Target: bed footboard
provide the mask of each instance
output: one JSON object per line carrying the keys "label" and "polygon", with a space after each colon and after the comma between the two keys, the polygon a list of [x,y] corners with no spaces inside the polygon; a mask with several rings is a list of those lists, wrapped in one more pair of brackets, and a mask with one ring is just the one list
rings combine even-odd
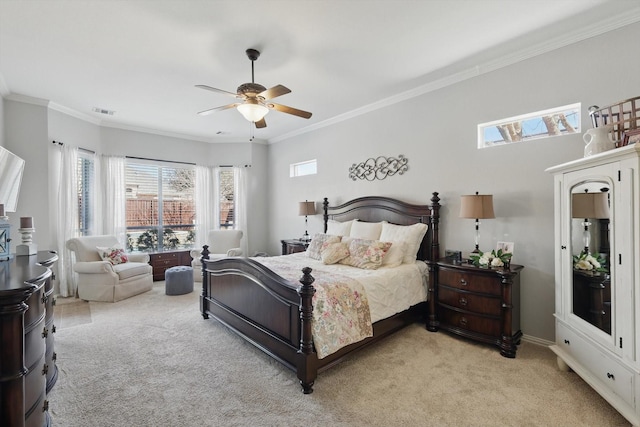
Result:
{"label": "bed footboard", "polygon": [[299,287],[295,286],[258,262],[247,258],[227,258],[215,261],[208,260],[208,249],[205,245],[202,255],[203,280],[200,301],[201,314],[206,319],[212,316],[254,345],[292,370],[296,372],[304,393],[311,393],[318,369],[317,358],[313,344],[312,332],[313,296],[315,292],[313,285],[314,279],[311,275],[311,268],[303,268]]}

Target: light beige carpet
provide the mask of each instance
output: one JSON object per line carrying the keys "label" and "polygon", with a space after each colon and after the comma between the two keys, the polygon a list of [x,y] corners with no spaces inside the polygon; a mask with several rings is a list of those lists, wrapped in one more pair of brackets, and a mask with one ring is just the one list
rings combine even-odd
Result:
{"label": "light beige carpet", "polygon": [[546,348],[525,342],[521,345],[516,359],[504,359],[494,347],[476,344],[442,333],[430,333],[420,325],[410,326],[379,344],[320,374],[313,395],[301,394],[296,375],[240,339],[216,321],[202,319],[198,306],[199,290],[180,296],[165,296],[163,282],[157,282],[152,291],[117,303],[90,303],[61,299],[56,309],[58,328],[55,347],[58,356],[59,378],[49,397],[53,425],[62,427],[137,426],[617,426],[630,424],[575,374],[558,371],[553,353]]}

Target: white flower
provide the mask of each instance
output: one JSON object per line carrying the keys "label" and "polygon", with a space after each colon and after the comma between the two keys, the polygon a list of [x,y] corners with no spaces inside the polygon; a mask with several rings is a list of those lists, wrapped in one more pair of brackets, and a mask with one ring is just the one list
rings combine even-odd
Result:
{"label": "white flower", "polygon": [[592,264],[585,259],[581,259],[583,260],[579,260],[575,265],[575,268],[581,270],[591,270],[594,268]]}
{"label": "white flower", "polygon": [[505,265],[501,259],[496,257],[491,260],[491,266],[496,267],[500,267]]}
{"label": "white flower", "polygon": [[585,261],[589,262],[595,269],[596,267],[596,269],[601,267],[601,264],[597,261],[596,257],[595,259],[592,255],[587,255],[587,258],[586,256]]}
{"label": "white flower", "polygon": [[479,264],[482,265],[488,265],[491,261],[490,254],[486,253],[485,253],[480,257],[479,262]]}

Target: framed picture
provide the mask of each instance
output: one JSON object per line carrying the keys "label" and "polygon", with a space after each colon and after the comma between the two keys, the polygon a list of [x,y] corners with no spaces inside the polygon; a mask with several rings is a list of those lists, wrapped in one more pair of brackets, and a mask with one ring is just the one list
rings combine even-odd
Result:
{"label": "framed picture", "polygon": [[505,253],[509,253],[513,254],[514,246],[514,242],[497,242],[496,249],[497,250],[501,250]]}
{"label": "framed picture", "polygon": [[640,129],[631,129],[626,131],[625,131],[622,138],[622,142],[621,146],[626,146],[630,144],[634,144],[638,142],[640,142]]}

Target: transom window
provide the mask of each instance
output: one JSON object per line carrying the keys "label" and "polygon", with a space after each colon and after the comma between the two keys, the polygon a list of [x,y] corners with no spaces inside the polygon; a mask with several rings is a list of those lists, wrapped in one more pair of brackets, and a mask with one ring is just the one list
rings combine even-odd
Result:
{"label": "transom window", "polygon": [[581,103],[568,105],[508,118],[478,125],[478,149],[520,142],[581,132]]}
{"label": "transom window", "polygon": [[295,163],[290,165],[290,177],[296,177],[308,175],[317,174],[317,159]]}

